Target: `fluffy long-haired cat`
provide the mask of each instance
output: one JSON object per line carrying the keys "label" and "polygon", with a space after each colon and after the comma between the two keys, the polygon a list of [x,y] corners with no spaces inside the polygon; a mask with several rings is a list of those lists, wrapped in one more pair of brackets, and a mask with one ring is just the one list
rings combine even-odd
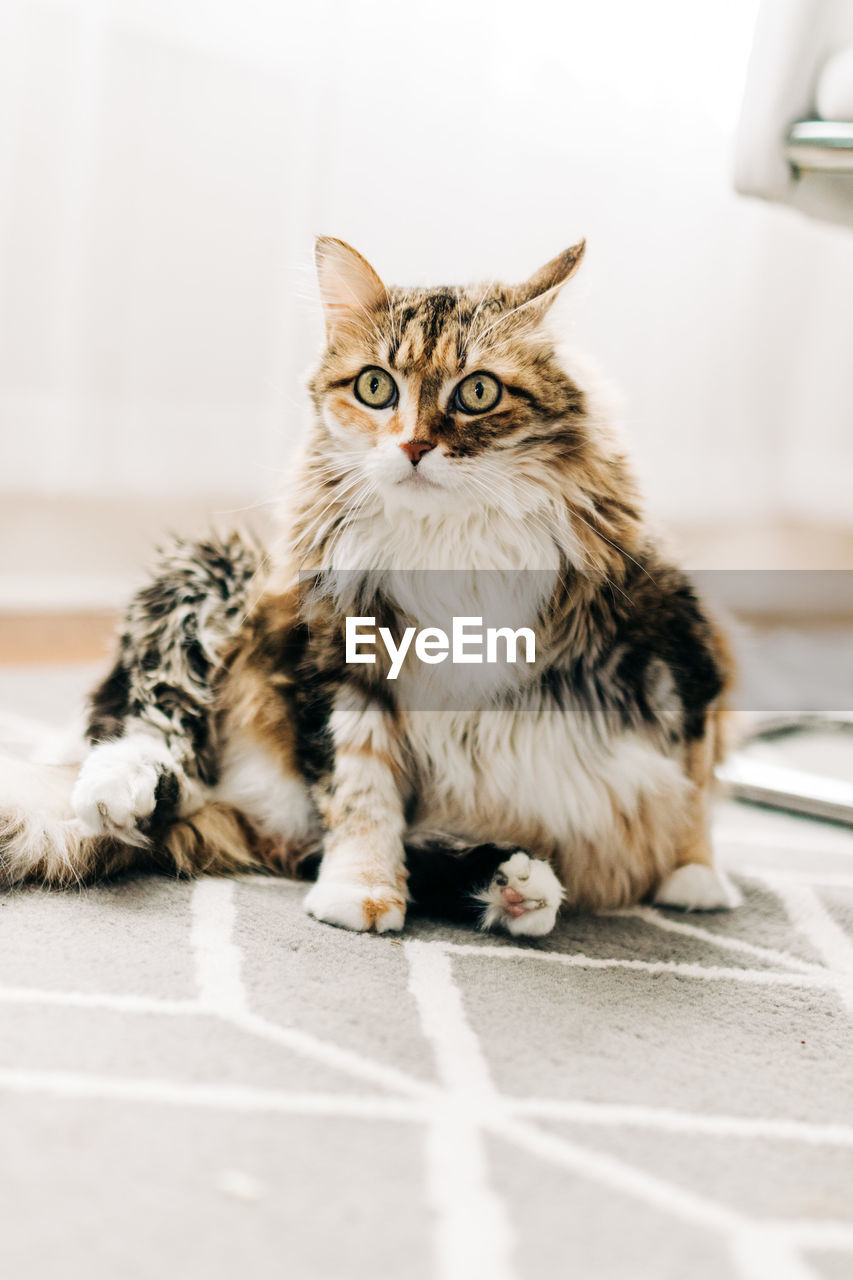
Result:
{"label": "fluffy long-haired cat", "polygon": [[[644,524],[632,475],[592,379],[558,349],[547,325],[550,305],[581,263],[582,243],[559,255],[520,286],[390,289],[356,250],[326,237],[316,247],[328,342],[309,386],[314,413],[280,551],[269,557],[244,537],[174,546],[127,610],[115,665],[91,697],[87,753],[71,790],[63,772],[22,777],[8,770],[0,828],[1,870],[8,881],[74,882],[141,865],[185,874],[311,868],[318,872],[304,904],[315,918],[353,929],[400,930],[411,903],[523,934],[541,935],[553,928],[559,907],[613,909],[646,898],[687,909],[731,906],[734,891],[713,866],[707,814],[728,665],[724,645],[684,574],[667,562]],[[379,646],[373,663],[346,661],[346,618],[369,617],[398,640],[406,629],[465,612],[476,574],[497,575],[504,611],[536,635],[535,659],[510,665],[455,668],[408,660],[395,681]]]}

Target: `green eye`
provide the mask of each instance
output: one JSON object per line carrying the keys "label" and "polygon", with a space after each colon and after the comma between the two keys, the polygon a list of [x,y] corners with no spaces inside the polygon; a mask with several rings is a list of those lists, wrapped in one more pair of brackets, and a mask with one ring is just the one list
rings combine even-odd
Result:
{"label": "green eye", "polygon": [[390,406],[397,398],[397,387],[390,375],[380,368],[371,367],[362,371],[355,380],[354,391],[356,398],[364,404],[371,408],[380,409]]}
{"label": "green eye", "polygon": [[469,375],[457,386],[454,396],[455,405],[465,413],[474,414],[486,412],[494,407],[500,399],[502,390],[500,382],[490,374],[483,372]]}

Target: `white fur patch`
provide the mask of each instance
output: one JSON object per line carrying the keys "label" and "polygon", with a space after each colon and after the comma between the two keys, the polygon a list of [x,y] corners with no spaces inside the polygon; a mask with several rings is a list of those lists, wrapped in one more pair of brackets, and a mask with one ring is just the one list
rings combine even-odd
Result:
{"label": "white fur patch", "polygon": [[223,756],[220,780],[212,797],[242,810],[254,825],[266,835],[286,840],[299,840],[313,832],[317,825],[317,818],[307,789],[300,777],[284,772],[281,763],[261,744],[247,737],[232,733]]}
{"label": "white fur patch", "polygon": [[346,526],[334,543],[332,561],[335,569],[361,573],[376,571],[383,576],[390,570],[404,574],[427,570],[455,570],[476,565],[478,572],[489,570],[548,570],[556,572],[561,561],[553,534],[544,521],[533,518],[528,510],[485,506],[459,502],[455,510],[435,512],[427,506],[421,511],[405,508],[390,514],[374,507]]}
{"label": "white fur patch", "polygon": [[684,910],[698,910],[709,911],[731,909],[739,905],[741,901],[739,892],[726,876],[713,868],[703,864],[691,863],[678,868],[669,876],[655,893],[654,900],[656,905],[680,908]]}
{"label": "white fur patch", "polygon": [[61,881],[74,879],[83,834],[79,822],[73,818],[71,804],[73,770],[33,764],[3,757],[0,761],[0,883],[7,884],[26,878],[38,866],[47,881]]}
{"label": "white fur patch", "polygon": [[86,716],[81,712],[73,721],[60,729],[48,729],[37,745],[30,757],[33,763],[53,766],[80,765],[92,748],[86,737]]}

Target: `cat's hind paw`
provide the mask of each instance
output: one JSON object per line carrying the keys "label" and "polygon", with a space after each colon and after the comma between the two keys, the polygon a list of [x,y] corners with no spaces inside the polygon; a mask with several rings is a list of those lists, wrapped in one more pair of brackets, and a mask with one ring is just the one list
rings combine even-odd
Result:
{"label": "cat's hind paw", "polygon": [[733,909],[742,903],[740,893],[726,876],[714,868],[701,863],[690,863],[676,868],[654,893],[654,905],[677,908],[687,911],[716,911]]}
{"label": "cat's hind paw", "polygon": [[107,835],[128,844],[147,846],[155,818],[176,816],[180,788],[175,764],[163,745],[140,735],[100,744],[94,747],[83,762],[72,796],[73,809],[85,833],[92,836]]}
{"label": "cat's hind paw", "polygon": [[476,896],[484,907],[481,925],[483,929],[503,928],[514,936],[541,937],[551,932],[554,927],[559,907],[565,895],[565,891],[550,865],[544,860],[532,858],[520,849],[499,865],[489,885]]}
{"label": "cat's hind paw", "polygon": [[406,906],[405,895],[397,888],[389,884],[366,884],[362,881],[347,882],[337,881],[324,881],[321,876],[304,898],[304,910],[319,921],[356,931],[395,932],[404,928]]}

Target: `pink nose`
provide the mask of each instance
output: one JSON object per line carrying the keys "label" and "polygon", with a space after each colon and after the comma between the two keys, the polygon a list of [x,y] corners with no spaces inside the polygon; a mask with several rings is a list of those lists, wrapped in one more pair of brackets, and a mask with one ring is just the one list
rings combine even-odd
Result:
{"label": "pink nose", "polygon": [[413,466],[417,466],[421,458],[427,453],[435,448],[434,444],[424,440],[415,440],[403,443],[399,446],[408,456]]}

